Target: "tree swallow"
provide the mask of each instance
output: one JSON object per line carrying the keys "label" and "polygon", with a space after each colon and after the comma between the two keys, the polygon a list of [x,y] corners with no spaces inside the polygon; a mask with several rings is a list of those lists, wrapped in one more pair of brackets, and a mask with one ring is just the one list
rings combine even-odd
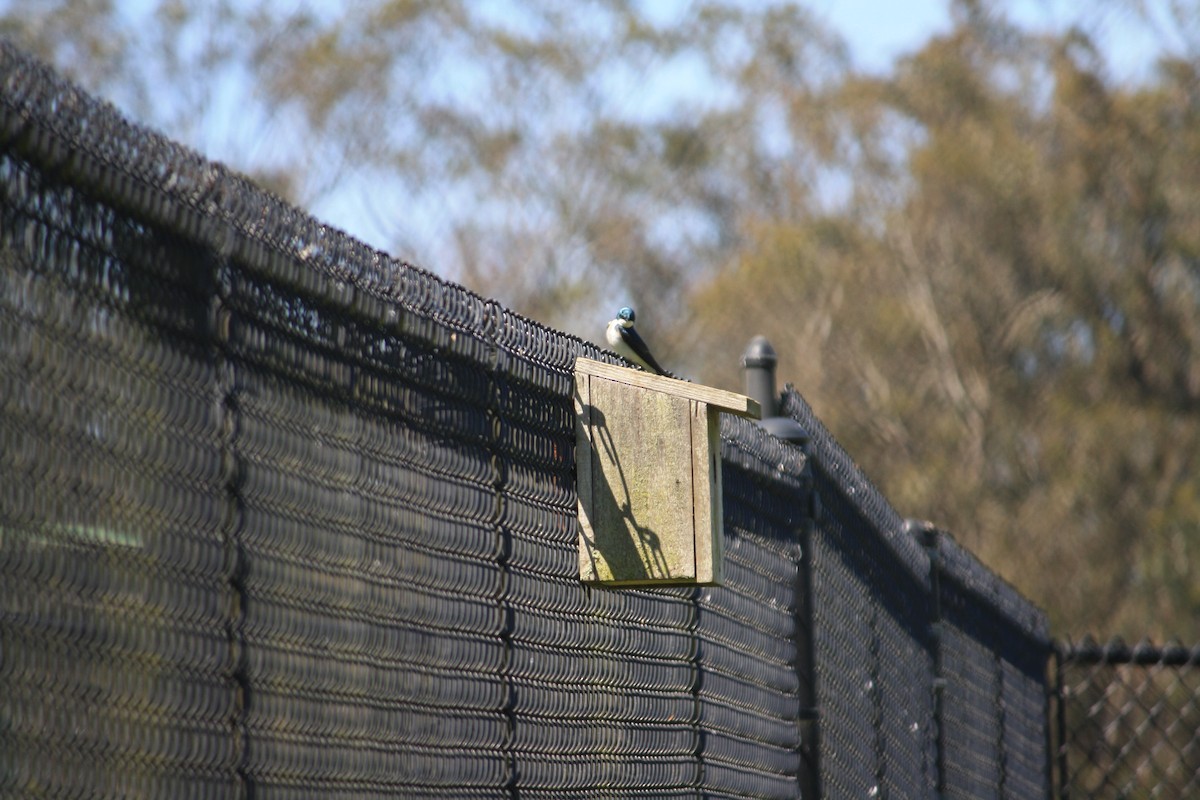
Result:
{"label": "tree swallow", "polygon": [[627,359],[660,375],[667,374],[654,358],[643,340],[634,328],[635,312],[631,307],[622,307],[615,318],[607,324],[606,341],[613,350]]}

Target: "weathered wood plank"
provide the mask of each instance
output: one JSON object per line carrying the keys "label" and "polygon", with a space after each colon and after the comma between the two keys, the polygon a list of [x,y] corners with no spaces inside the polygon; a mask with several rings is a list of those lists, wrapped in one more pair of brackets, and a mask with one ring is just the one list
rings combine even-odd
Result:
{"label": "weathered wood plank", "polygon": [[595,536],[590,514],[593,503],[592,476],[593,453],[591,434],[591,414],[590,375],[576,374],[574,397],[576,417],[576,449],[578,516],[580,526],[579,559],[580,577],[585,580],[598,580],[593,556]]}
{"label": "weathered wood plank", "polygon": [[692,384],[654,376],[649,388],[640,381],[616,380],[584,370],[576,374],[575,394],[579,512],[579,578],[609,585],[663,585],[719,582],[721,573],[722,537],[719,418],[722,409],[677,391]]}
{"label": "weathered wood plank", "polygon": [[589,517],[594,548],[590,558],[598,580],[659,582],[695,580],[691,451],[687,400],[662,393],[636,390],[624,383],[592,378],[590,424],[592,455]]}
{"label": "weathered wood plank", "polygon": [[761,405],[751,398],[736,393],[653,374],[635,369],[617,366],[577,356],[575,366],[576,375],[586,374],[643,388],[667,393],[705,403],[724,412],[753,419],[761,419]]}
{"label": "weathered wood plank", "polygon": [[719,583],[721,579],[721,568],[723,557],[723,517],[719,428],[719,413],[702,402],[691,401],[691,444],[693,456],[694,508],[694,548],[696,559],[696,583]]}

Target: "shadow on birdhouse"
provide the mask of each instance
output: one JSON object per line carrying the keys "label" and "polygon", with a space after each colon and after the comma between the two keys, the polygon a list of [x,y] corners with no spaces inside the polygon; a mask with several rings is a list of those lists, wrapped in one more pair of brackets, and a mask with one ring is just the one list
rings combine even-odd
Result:
{"label": "shadow on birdhouse", "polygon": [[758,402],[741,395],[579,357],[575,366],[576,448],[580,530],[579,559],[581,581],[631,586],[719,583],[721,578],[722,520],[719,412],[757,418],[760,414]]}

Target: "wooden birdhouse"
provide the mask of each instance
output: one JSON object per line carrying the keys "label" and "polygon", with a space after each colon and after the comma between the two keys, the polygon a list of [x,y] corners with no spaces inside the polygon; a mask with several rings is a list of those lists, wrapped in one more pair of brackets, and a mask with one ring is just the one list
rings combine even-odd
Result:
{"label": "wooden birdhouse", "polygon": [[762,414],[758,402],[742,395],[579,357],[575,364],[576,452],[580,531],[579,554],[580,580],[612,585],[714,584],[721,581],[722,539],[722,488],[718,414],[724,412],[757,419]]}

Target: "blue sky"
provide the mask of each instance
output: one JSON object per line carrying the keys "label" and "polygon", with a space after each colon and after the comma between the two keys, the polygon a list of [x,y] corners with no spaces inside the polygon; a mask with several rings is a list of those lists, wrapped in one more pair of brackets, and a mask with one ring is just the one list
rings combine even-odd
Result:
{"label": "blue sky", "polygon": [[910,2],[882,2],[878,0],[814,0],[809,5],[810,10],[819,19],[841,34],[847,41],[859,65],[873,71],[882,71],[898,56],[914,50],[934,33],[948,30],[951,25],[946,0],[917,0]]}
{"label": "blue sky", "polygon": [[[1013,20],[1031,29],[1063,29],[1075,24],[1087,30],[1110,58],[1115,79],[1136,79],[1152,68],[1155,54],[1165,39],[1168,47],[1182,47],[1175,29],[1153,2],[1144,4],[1152,16],[1153,30],[1117,3],[1103,0],[1015,0],[1001,5]],[[811,0],[805,4],[815,16],[847,40],[858,66],[871,71],[885,71],[897,57],[915,50],[932,35],[949,30],[951,26],[949,0],[907,0],[901,3],[882,0]]]}

